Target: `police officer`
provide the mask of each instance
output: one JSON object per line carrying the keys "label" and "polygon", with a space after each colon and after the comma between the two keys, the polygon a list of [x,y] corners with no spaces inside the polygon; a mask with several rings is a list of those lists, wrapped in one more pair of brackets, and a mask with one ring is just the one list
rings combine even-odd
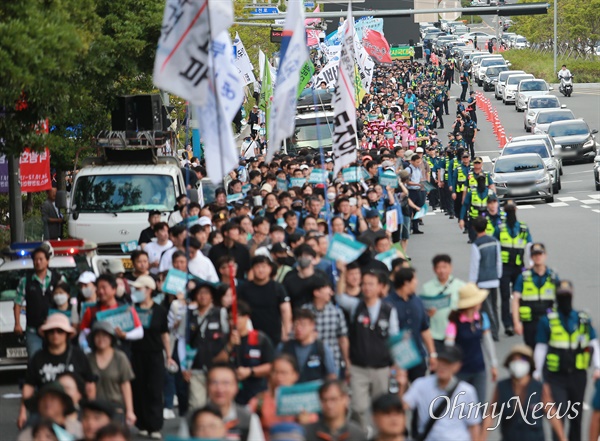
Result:
{"label": "police officer", "polygon": [[482,215],[487,219],[488,223],[486,229],[486,235],[494,236],[496,232],[496,229],[500,227],[505,218],[506,214],[502,209],[501,211],[496,193],[488,193],[487,207],[487,211]]}
{"label": "police officer", "polygon": [[546,251],[544,245],[540,243],[533,243],[530,253],[533,261],[533,267],[524,271],[517,278],[513,288],[512,313],[515,333],[523,336],[525,344],[533,348],[539,320],[553,307],[556,294],[556,289],[560,281],[556,273],[546,266]]}
{"label": "police officer", "polygon": [[521,275],[524,265],[524,253],[526,246],[532,242],[532,237],[528,227],[525,223],[517,221],[516,214],[517,205],[510,199],[504,206],[505,216],[494,232],[495,237],[500,241],[501,247],[501,254],[503,265],[503,272],[500,284],[500,289],[502,305],[502,311],[501,316],[506,336],[514,336],[513,320],[510,311],[510,306],[511,284],[514,286],[519,275]]}
{"label": "police officer", "polygon": [[438,121],[442,130],[444,128],[443,115],[443,106],[445,93],[444,86],[438,86],[435,91],[434,98],[434,108],[436,116],[436,120],[433,123],[433,128],[436,129]]}
{"label": "police officer", "polygon": [[426,154],[424,157],[429,166],[432,179],[430,181],[434,188],[428,194],[430,206],[432,210],[439,208],[441,203],[440,198],[440,192],[438,178],[438,170],[440,165],[440,161],[438,157],[438,149],[439,142],[437,138],[432,140],[432,145],[426,148]]}
{"label": "police officer", "polygon": [[474,144],[476,139],[477,129],[477,124],[472,118],[469,113],[462,118],[464,118],[463,129],[463,135],[465,143],[470,152],[470,153],[473,158],[475,155],[474,148]]}
{"label": "police officer", "polygon": [[467,226],[469,237],[469,243],[472,243],[475,239],[477,235],[475,231],[470,224],[470,219],[475,219],[485,213],[487,209],[487,203],[489,192],[489,190],[485,184],[485,177],[480,175],[477,179],[478,183],[476,188],[468,188],[465,198],[463,202],[459,219],[459,227],[464,230]]}
{"label": "police officer", "polygon": [[460,216],[464,197],[464,193],[467,187],[468,180],[467,179],[470,172],[470,158],[469,153],[461,149],[462,150],[458,150],[460,153],[461,163],[455,162],[455,166],[453,172],[453,181],[450,189],[452,192],[452,198],[454,202],[454,212]]}
{"label": "police officer", "polygon": [[549,385],[553,401],[556,406],[561,406],[560,412],[564,429],[564,423],[568,418],[570,423],[568,440],[574,441],[583,439],[581,428],[583,414],[582,407],[575,409],[575,405],[582,406],[587,382],[587,370],[593,357],[594,373],[594,380],[600,379],[600,349],[595,330],[592,326],[590,317],[584,312],[574,310],[572,306],[573,292],[572,283],[563,280],[556,292],[556,309],[552,310],[540,319],[536,337],[536,343],[534,355],[537,369],[534,373],[535,379],[540,379],[540,369],[543,365],[543,379],[545,384]]}
{"label": "police officer", "polygon": [[469,99],[467,100],[467,104],[466,109],[468,112],[472,120],[477,124],[477,116],[476,112],[477,108],[476,94],[473,90],[470,93]]}
{"label": "police officer", "polygon": [[455,133],[456,147],[457,150],[461,149],[466,150],[466,144],[463,137],[463,133],[461,131],[457,131],[459,132]]}
{"label": "police officer", "polygon": [[454,151],[452,147],[448,146],[444,152],[442,157],[439,158],[438,163],[438,184],[440,188],[441,198],[441,205],[446,215],[450,216],[449,219],[454,219],[454,204],[451,195],[450,185],[452,181],[451,176],[453,167]]}
{"label": "police officer", "polygon": [[473,159],[473,163],[472,171],[469,175],[468,180],[468,186],[471,188],[477,186],[477,182],[476,178],[481,175],[485,176],[486,180],[486,186],[494,193],[496,192],[495,185],[490,175],[490,173],[483,170],[483,161],[482,157],[478,156]]}

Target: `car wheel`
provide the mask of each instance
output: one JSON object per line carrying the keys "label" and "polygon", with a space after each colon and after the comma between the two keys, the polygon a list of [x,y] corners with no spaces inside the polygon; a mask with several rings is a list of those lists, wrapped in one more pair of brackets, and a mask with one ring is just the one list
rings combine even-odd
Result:
{"label": "car wheel", "polygon": [[496,100],[500,100],[502,98],[500,97],[496,95],[496,97],[495,95]]}
{"label": "car wheel", "polygon": [[562,165],[559,169],[559,175],[562,176],[563,174],[563,169]]}
{"label": "car wheel", "polygon": [[560,178],[558,180],[558,190],[561,190],[562,188],[562,182]]}
{"label": "car wheel", "polygon": [[545,198],[545,202],[548,203],[553,203],[554,201],[554,196],[549,197]]}
{"label": "car wheel", "polygon": [[524,129],[528,134],[530,131],[530,130],[526,125],[525,123],[524,125]]}
{"label": "car wheel", "polygon": [[596,191],[600,191],[600,184],[595,184],[595,187]]}
{"label": "car wheel", "polygon": [[555,184],[553,184],[553,192],[554,194],[558,194],[559,192],[560,187],[560,183],[558,182]]}

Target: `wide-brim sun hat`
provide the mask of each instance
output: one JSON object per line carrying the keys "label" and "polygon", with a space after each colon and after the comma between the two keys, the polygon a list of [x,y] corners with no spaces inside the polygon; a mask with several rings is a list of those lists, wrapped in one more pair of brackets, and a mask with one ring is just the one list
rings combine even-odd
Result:
{"label": "wide-brim sun hat", "polygon": [[465,309],[473,307],[478,305],[482,303],[487,297],[490,291],[478,288],[476,284],[472,283],[468,283],[459,289],[459,294],[458,309]]}
{"label": "wide-brim sun hat", "polygon": [[76,330],[71,325],[68,318],[65,314],[61,313],[55,313],[48,316],[44,324],[39,327],[38,331],[40,335],[44,335],[44,333],[50,330],[56,329],[60,329],[67,333],[71,337],[76,334]]}

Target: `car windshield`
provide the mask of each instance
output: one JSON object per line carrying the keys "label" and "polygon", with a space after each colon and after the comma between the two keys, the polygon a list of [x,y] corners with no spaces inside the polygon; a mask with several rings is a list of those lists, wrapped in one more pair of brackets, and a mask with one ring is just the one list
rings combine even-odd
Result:
{"label": "car windshield", "polygon": [[569,136],[580,135],[585,135],[589,134],[589,129],[585,123],[586,122],[577,122],[579,123],[567,124],[563,124],[552,126],[550,126],[548,134],[553,137]]}
{"label": "car windshield", "polygon": [[503,65],[505,64],[505,60],[501,59],[485,59],[481,62],[481,66],[483,67],[492,66],[496,66]]}
{"label": "car windshield", "polygon": [[521,43],[526,43],[527,41],[527,39],[523,37],[519,38],[517,38],[516,42]]}
{"label": "car windshield", "polygon": [[533,109],[536,108],[552,108],[559,107],[559,103],[557,99],[553,97],[545,97],[543,98],[533,98],[529,100],[529,108]]}
{"label": "car windshield", "polygon": [[570,120],[574,119],[574,115],[570,112],[541,112],[537,119],[537,123],[544,124],[548,124],[554,122],[561,121]]}
{"label": "car windshield", "polygon": [[500,74],[498,79],[502,82],[506,80],[509,76],[514,74],[514,72],[507,71],[507,72],[502,73]]}
{"label": "car windshield", "polygon": [[494,170],[497,173],[504,173],[525,172],[529,171],[540,170],[544,168],[544,165],[541,158],[533,156],[523,157],[503,156],[497,160]]}
{"label": "car windshield", "polygon": [[517,85],[519,82],[529,78],[526,76],[522,76],[516,75],[518,76],[510,76],[507,80],[507,85]]}
{"label": "car windshield", "polygon": [[522,144],[512,145],[508,144],[504,149],[502,154],[503,156],[519,154],[526,153],[535,153],[539,154],[543,158],[548,158],[549,156],[547,149],[545,144]]}
{"label": "car windshield", "polygon": [[82,176],[77,179],[74,190],[73,209],[79,212],[87,213],[102,212],[110,213],[127,212],[147,212],[152,210],[165,211],[172,211],[175,204],[175,182],[171,176],[164,175],[120,174],[118,175],[98,175]]}
{"label": "car windshield", "polygon": [[520,90],[523,91],[547,91],[548,87],[545,81],[524,81],[520,86]]}
{"label": "car windshield", "polygon": [[497,76],[499,73],[504,71],[508,69],[507,68],[506,66],[500,66],[498,67],[492,67],[487,69],[486,74],[489,76]]}

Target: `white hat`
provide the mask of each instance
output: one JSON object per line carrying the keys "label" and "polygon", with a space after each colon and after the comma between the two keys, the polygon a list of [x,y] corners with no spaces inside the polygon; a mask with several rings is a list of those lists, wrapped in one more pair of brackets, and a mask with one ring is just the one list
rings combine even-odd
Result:
{"label": "white hat", "polygon": [[212,222],[210,218],[206,216],[203,216],[199,218],[198,223],[201,226],[205,226],[212,225]]}
{"label": "white hat", "polygon": [[84,284],[86,285],[90,283],[95,283],[96,281],[96,276],[93,272],[89,271],[85,271],[79,276],[78,281],[77,283]]}
{"label": "white hat", "polygon": [[300,169],[301,170],[309,169],[309,166],[305,164],[303,164],[299,167]]}
{"label": "white hat", "polygon": [[424,149],[421,147],[417,147],[415,151],[417,153],[424,153]]}
{"label": "white hat", "polygon": [[156,283],[154,279],[150,276],[146,275],[143,275],[139,277],[134,281],[129,281],[129,285],[134,287],[137,288],[149,288],[153,290],[156,290]]}

